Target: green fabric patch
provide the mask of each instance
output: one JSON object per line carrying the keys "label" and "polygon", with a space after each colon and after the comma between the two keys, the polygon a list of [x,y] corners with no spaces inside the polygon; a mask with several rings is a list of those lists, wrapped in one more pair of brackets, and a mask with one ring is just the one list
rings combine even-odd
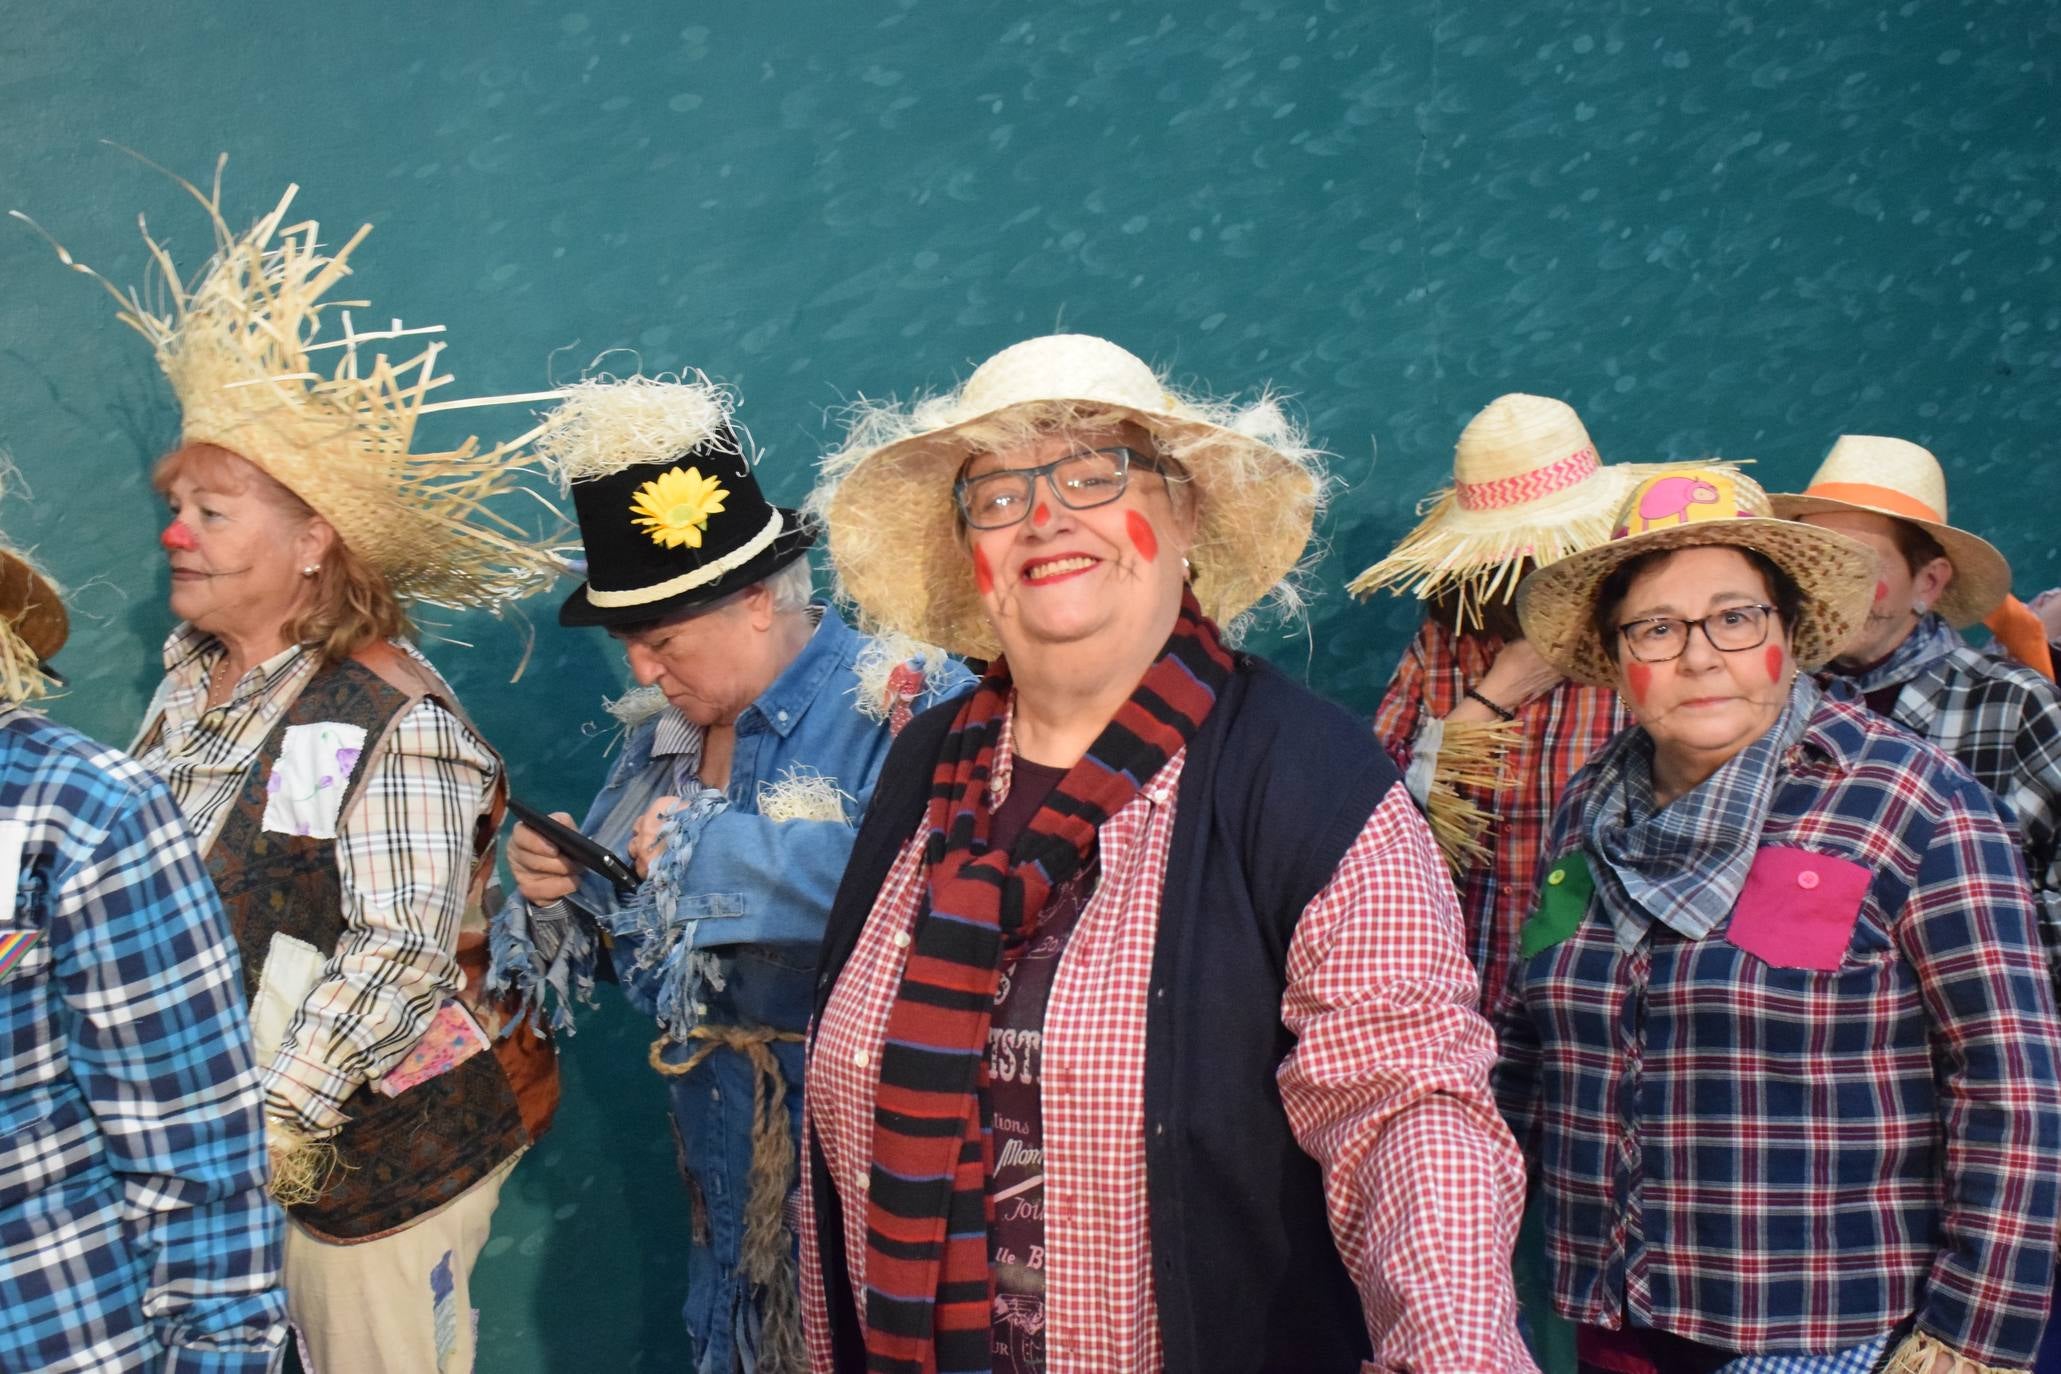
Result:
{"label": "green fabric patch", "polygon": [[1587,911],[1594,885],[1585,856],[1577,849],[1561,857],[1550,866],[1541,887],[1538,907],[1520,930],[1520,957],[1527,959],[1564,941],[1579,927]]}

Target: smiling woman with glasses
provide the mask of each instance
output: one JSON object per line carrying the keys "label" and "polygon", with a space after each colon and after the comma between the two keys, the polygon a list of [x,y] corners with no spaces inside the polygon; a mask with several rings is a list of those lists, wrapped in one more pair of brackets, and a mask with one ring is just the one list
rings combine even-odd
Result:
{"label": "smiling woman with glasses", "polygon": [[1636,720],[1573,777],[1556,812],[1504,1014],[1497,1095],[1543,1190],[1556,1309],[1576,1324],[1583,1369],[1624,1374],[1724,1371],[1926,1374],[2026,1366],[2047,1316],[2061,1155],[2061,1037],[2023,868],[1987,794],[1942,753],[1848,700],[1829,699],[1811,678],[1867,614],[1876,575],[1871,551],[1841,534],[1771,518],[1761,489],[1739,473],[1691,468],[1649,479],[1628,497],[1614,541],[1541,568],[1522,583],[1517,608],[1528,640],[1574,681],[1615,686]]}
{"label": "smiling woman with glasses", "polygon": [[901,1368],[1024,1374],[1048,1368],[1226,1374],[1356,1374],[1364,1368],[1525,1370],[1507,1267],[1523,1176],[1487,1090],[1494,1039],[1478,1013],[1454,895],[1422,817],[1365,724],[1229,645],[1221,629],[1280,586],[1303,557],[1323,483],[1316,457],[1271,399],[1236,407],[1178,397],[1140,359],[1101,339],[1060,335],[1016,344],[982,365],[956,394],[862,422],[819,499],[842,586],[870,619],[988,663],[975,691],[911,721],[888,758],[829,923],[806,1076],[804,1293],[815,1370]]}

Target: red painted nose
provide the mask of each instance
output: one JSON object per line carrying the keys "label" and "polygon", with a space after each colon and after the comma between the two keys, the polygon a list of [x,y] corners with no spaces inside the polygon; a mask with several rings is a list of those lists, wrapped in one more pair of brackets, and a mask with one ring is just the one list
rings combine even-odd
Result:
{"label": "red painted nose", "polygon": [[161,546],[171,552],[193,551],[198,546],[189,528],[179,521],[174,521],[165,528],[160,537]]}
{"label": "red painted nose", "polygon": [[1040,503],[1034,509],[1032,517],[1033,525],[1041,527],[1051,522],[1052,516],[1050,509],[1044,504]]}

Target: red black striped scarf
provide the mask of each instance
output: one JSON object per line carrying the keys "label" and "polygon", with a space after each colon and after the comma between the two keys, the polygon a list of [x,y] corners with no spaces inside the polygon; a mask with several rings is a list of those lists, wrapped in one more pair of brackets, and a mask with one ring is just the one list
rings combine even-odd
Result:
{"label": "red black striped scarf", "polygon": [[1165,647],[1097,739],[1048,796],[1007,853],[988,851],[988,781],[1013,685],[1005,662],[998,660],[961,709],[936,764],[927,816],[927,896],[882,1048],[867,1205],[866,1336],[869,1370],[906,1374],[959,1374],[990,1369],[991,1284],[989,1247],[991,1150],[986,1126],[987,1042],[1006,939],[1029,933],[1051,892],[1082,868],[1093,852],[1099,825],[1122,807],[1197,731],[1232,672],[1232,659],[1189,594]]}

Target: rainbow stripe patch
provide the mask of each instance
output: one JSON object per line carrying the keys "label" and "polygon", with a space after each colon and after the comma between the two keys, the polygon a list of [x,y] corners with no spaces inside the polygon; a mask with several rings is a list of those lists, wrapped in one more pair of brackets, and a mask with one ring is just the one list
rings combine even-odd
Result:
{"label": "rainbow stripe patch", "polygon": [[39,929],[0,931],[0,979],[5,979],[19,960],[40,938],[43,932]]}

